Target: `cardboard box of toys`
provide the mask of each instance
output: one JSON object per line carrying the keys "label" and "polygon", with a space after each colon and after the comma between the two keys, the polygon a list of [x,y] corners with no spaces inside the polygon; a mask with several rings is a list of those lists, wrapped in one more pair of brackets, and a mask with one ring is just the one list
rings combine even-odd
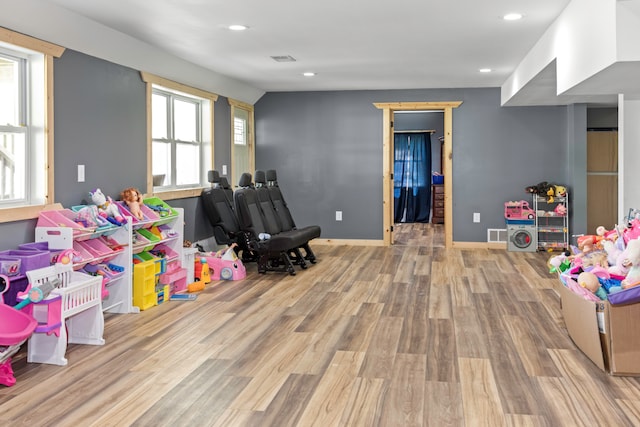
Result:
{"label": "cardboard box of toys", "polygon": [[602,370],[612,375],[640,376],[640,329],[636,326],[640,318],[640,303],[613,305],[608,301],[602,301],[596,302],[585,299],[568,288],[562,285],[558,287],[561,298],[562,311],[568,333],[578,348]]}

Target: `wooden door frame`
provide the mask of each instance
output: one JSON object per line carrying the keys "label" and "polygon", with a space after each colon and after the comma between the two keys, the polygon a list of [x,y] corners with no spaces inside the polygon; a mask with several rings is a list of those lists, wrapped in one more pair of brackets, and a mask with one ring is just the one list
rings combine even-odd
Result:
{"label": "wooden door frame", "polygon": [[376,108],[383,110],[383,235],[383,246],[389,246],[393,244],[393,224],[394,212],[393,193],[394,189],[393,182],[394,158],[393,121],[395,111],[444,110],[444,145],[442,146],[444,162],[442,166],[444,178],[445,200],[445,245],[447,249],[453,247],[452,200],[452,141],[453,137],[452,122],[452,110],[461,105],[463,101],[449,101],[447,102],[409,102],[373,103]]}

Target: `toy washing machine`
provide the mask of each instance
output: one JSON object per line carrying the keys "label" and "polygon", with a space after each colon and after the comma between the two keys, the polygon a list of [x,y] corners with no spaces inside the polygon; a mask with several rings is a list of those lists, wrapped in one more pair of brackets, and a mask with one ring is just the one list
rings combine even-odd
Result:
{"label": "toy washing machine", "polygon": [[517,252],[536,252],[538,244],[537,232],[535,224],[511,223],[507,223],[507,247],[508,251]]}

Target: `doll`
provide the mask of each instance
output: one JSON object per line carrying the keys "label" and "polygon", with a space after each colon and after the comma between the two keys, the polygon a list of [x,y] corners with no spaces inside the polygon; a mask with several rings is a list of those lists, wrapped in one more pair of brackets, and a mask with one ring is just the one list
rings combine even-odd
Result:
{"label": "doll", "polygon": [[601,300],[607,300],[607,294],[603,287],[600,284],[598,278],[594,273],[588,272],[583,272],[578,275],[577,281],[580,286],[588,290]]}
{"label": "doll", "polygon": [[120,199],[125,202],[129,210],[133,216],[139,220],[144,220],[144,216],[141,210],[141,205],[143,201],[142,196],[136,188],[130,187],[121,192]]}

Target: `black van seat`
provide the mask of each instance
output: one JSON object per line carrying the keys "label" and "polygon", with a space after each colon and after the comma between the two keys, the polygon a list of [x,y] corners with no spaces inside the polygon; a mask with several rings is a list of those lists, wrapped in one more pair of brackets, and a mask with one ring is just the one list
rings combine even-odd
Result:
{"label": "black van seat", "polygon": [[201,194],[202,205],[205,212],[206,216],[214,231],[214,238],[219,245],[226,245],[237,244],[236,250],[244,262],[255,261],[256,257],[249,248],[248,237],[240,228],[232,199],[229,199],[226,192],[220,185],[220,177],[217,171],[213,170],[208,172],[208,180],[212,184],[211,188],[204,189]]}
{"label": "black van seat", "polygon": [[303,268],[307,266],[299,248],[308,246],[308,238],[306,233],[297,230],[281,231],[278,216],[266,201],[262,203],[258,193],[263,191],[255,188],[251,182],[251,174],[243,173],[239,182],[239,188],[234,193],[234,198],[240,229],[251,236],[252,248],[258,256],[258,269],[261,274],[267,271],[285,271],[294,276],[293,261]]}

